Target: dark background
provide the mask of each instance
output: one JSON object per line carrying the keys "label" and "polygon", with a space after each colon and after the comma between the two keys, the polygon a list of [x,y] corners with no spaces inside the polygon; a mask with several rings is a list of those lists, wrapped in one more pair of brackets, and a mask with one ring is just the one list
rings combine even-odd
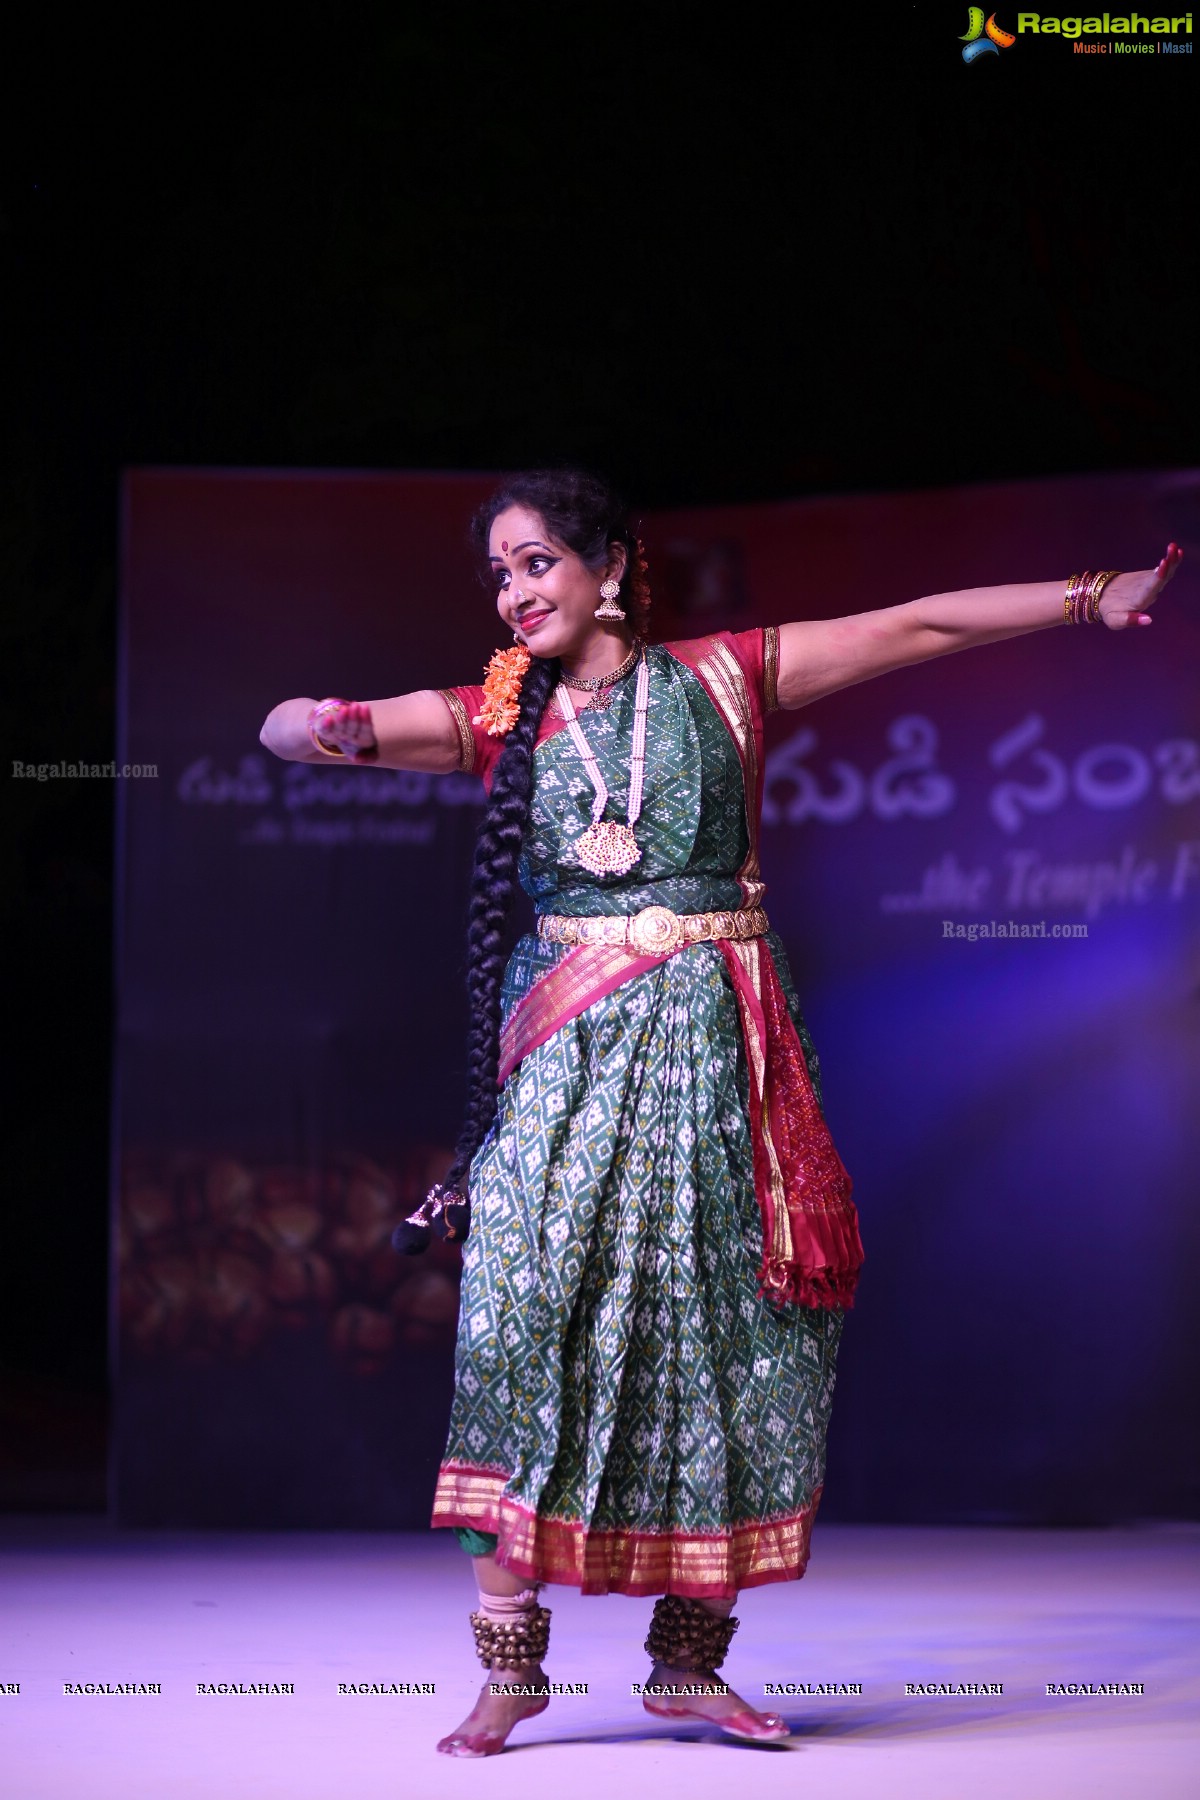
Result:
{"label": "dark background", "polygon": [[[637,504],[662,506],[1196,463],[1194,58],[1084,58],[1047,39],[963,66],[960,5],[778,16],[604,7],[482,19],[453,9],[398,24],[391,7],[291,8],[286,21],[250,9],[18,26],[4,44],[4,466],[0,560],[6,602],[6,758],[107,760],[113,753],[119,471],[130,464],[497,468],[560,457],[593,460],[624,482]],[[9,1059],[0,1499],[13,1506],[104,1503],[113,784],[6,782],[13,848],[3,890]]]}

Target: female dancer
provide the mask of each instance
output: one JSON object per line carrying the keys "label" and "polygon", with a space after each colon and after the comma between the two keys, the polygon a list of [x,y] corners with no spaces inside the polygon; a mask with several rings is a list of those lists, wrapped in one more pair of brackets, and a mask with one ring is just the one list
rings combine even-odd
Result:
{"label": "female dancer", "polygon": [[[543,1583],[658,1597],[645,1646],[653,1661],[642,1704],[656,1716],[708,1718],[729,1734],[757,1741],[788,1736],[783,1720],[754,1710],[716,1676],[739,1622],[730,1614],[740,1588],[802,1576],[820,1492],[838,1342],[863,1256],[849,1182],[822,1119],[818,1067],[780,941],[766,923],[757,851],[763,716],[913,662],[1065,622],[1139,626],[1183,554],[1172,544],[1156,569],[947,593],[853,616],[651,646],[645,559],[613,492],[580,472],[536,472],[508,480],[475,517],[475,537],[515,647],[494,657],[485,684],[363,702],[288,700],[269,715],[261,740],[280,757],[309,761],[335,757],[414,771],[476,770],[490,789],[476,850],[469,928],[470,1106],[451,1171],[395,1235],[398,1249],[422,1250],[432,1232],[465,1240],[454,1405],[432,1516],[472,1554],[480,1597],[471,1625],[488,1678],[469,1717],[437,1748],[464,1757],[496,1753],[517,1721],[545,1709],[549,1611],[537,1599]],[[516,878],[536,902],[537,926],[504,962],[499,945]]]}

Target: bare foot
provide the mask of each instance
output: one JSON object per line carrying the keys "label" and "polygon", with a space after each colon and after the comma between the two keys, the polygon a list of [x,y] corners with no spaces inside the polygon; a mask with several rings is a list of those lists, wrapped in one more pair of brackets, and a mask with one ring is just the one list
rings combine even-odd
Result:
{"label": "bare foot", "polygon": [[757,1741],[777,1741],[790,1735],[789,1728],[778,1714],[757,1712],[712,1671],[679,1670],[656,1661],[646,1685],[674,1691],[643,1695],[643,1707],[655,1717],[708,1719],[730,1735]]}
{"label": "bare foot", "polygon": [[[549,1705],[547,1680],[540,1664],[514,1669],[494,1668],[488,1673],[473,1710],[456,1730],[438,1742],[436,1750],[445,1754],[464,1757],[477,1757],[495,1754],[503,1749],[508,1735],[516,1724],[545,1710]],[[506,1691],[492,1693],[493,1684]],[[544,1695],[524,1690],[547,1690]]]}

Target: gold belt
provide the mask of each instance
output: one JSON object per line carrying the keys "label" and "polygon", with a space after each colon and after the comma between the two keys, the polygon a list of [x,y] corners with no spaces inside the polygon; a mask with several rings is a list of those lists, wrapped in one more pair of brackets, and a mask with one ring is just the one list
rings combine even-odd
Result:
{"label": "gold belt", "polygon": [[684,945],[726,939],[744,940],[760,936],[769,929],[765,911],[760,907],[680,915],[663,906],[649,906],[632,915],[605,915],[578,917],[542,914],[537,920],[537,935],[545,941],[573,945],[628,945],[642,954],[670,953]]}

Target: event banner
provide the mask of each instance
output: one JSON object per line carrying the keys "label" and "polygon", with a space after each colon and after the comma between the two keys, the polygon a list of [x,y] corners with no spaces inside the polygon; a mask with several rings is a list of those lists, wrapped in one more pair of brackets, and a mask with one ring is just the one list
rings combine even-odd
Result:
{"label": "event banner", "polygon": [[[1166,471],[646,515],[656,638],[856,613],[952,590],[1154,564],[1172,536],[1188,558],[1147,628],[1048,630],[901,669],[768,720],[762,856],[770,921],[782,933],[822,1063],[826,1110],[860,1209],[868,1262],[843,1343],[823,1511],[846,1520],[1081,1522],[1195,1514],[1200,1495],[1195,1442],[1178,1430],[1197,1376],[1195,1170],[1200,1159],[1195,991],[1200,945],[1200,721],[1197,712],[1200,475]],[[473,565],[465,525],[492,480],[480,475],[141,470],[125,478],[120,760],[144,771],[121,785],[114,1178],[115,1513],[124,1524],[413,1528],[425,1526],[451,1398],[459,1263],[448,1246],[408,1259],[390,1250],[390,1230],[448,1164],[464,1098],[465,926],[472,845],[484,798],[476,777],[279,762],[257,738],[270,707],[291,695],[365,698],[475,681],[505,633]]]}

